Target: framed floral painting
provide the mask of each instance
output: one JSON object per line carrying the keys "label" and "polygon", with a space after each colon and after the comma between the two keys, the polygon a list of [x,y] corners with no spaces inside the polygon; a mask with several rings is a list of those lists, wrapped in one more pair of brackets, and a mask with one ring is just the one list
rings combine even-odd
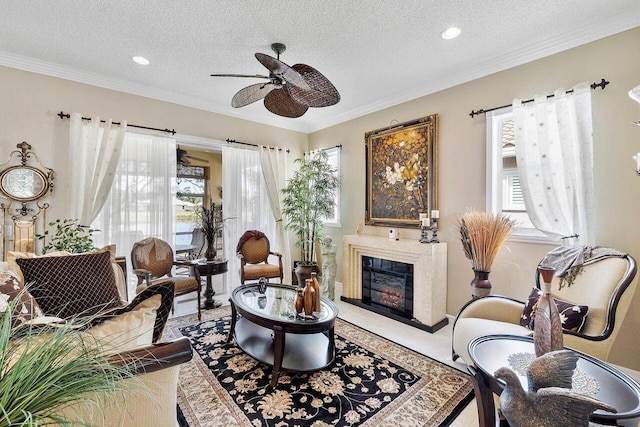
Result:
{"label": "framed floral painting", "polygon": [[367,154],[366,163],[366,201],[365,224],[370,225],[409,227],[419,226],[419,213],[428,213],[437,208],[437,114],[415,120],[365,133],[365,141]]}

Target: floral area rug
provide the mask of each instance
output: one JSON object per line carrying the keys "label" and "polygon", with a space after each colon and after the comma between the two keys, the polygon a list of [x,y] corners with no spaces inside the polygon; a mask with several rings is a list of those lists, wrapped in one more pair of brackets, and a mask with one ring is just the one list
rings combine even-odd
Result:
{"label": "floral area rug", "polygon": [[271,366],[260,363],[244,353],[234,342],[226,344],[230,323],[230,307],[203,312],[203,321],[198,323],[194,315],[170,320],[166,334],[170,338],[182,335],[190,337],[194,350],[193,360],[181,366],[178,393],[179,408],[183,416],[182,422],[192,427],[253,426],[283,427],[288,426],[376,426],[410,427],[421,426],[447,426],[470,401],[474,395],[470,376],[449,366],[401,346],[340,319],[336,319],[336,359],[334,364],[320,371],[309,373],[281,373],[277,387],[270,387]]}

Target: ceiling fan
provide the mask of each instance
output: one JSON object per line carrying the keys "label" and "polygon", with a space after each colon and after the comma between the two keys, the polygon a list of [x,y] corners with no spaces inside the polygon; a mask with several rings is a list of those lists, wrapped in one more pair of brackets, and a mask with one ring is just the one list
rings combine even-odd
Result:
{"label": "ceiling fan", "polygon": [[236,108],[243,107],[263,98],[265,107],[273,113],[284,117],[295,118],[302,116],[310,107],[324,107],[333,105],[339,102],[340,96],[337,90],[327,78],[311,66],[304,64],[297,64],[290,66],[279,60],[280,54],[286,50],[286,46],[281,43],[272,43],[271,48],[276,53],[277,59],[263,53],[255,53],[256,59],[269,70],[269,75],[219,74],[210,74],[214,77],[234,77],[267,79],[267,82],[254,84],[246,87],[237,92],[232,99],[232,106]]}
{"label": "ceiling fan", "polygon": [[176,153],[177,161],[178,164],[185,166],[191,165],[191,164],[190,160],[194,160],[199,161],[206,163],[210,162],[206,159],[200,158],[190,155],[189,155],[187,151],[177,147]]}

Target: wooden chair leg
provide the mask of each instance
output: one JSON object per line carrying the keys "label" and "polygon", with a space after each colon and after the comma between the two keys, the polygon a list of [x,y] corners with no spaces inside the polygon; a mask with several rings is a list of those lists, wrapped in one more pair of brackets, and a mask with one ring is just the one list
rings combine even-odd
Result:
{"label": "wooden chair leg", "polygon": [[201,283],[199,283],[199,285],[197,289],[197,293],[198,317],[199,322],[201,319]]}

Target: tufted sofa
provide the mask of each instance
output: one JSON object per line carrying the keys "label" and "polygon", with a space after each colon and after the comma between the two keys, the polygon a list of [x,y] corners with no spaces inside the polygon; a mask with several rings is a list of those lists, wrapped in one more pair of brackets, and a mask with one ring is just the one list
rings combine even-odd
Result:
{"label": "tufted sofa", "polygon": [[[69,421],[81,421],[90,425],[109,427],[114,426],[136,427],[143,426],[175,427],[177,423],[177,384],[180,365],[190,360],[192,356],[191,344],[185,337],[169,342],[162,342],[162,335],[173,303],[174,285],[170,279],[148,288],[127,304],[122,283],[117,287],[117,276],[123,272],[108,255],[94,254],[67,255],[61,254],[45,257],[13,253],[8,258],[11,262],[0,262],[0,291],[17,287],[23,280],[29,283],[28,289],[36,303],[43,302],[42,307],[34,308],[28,303],[23,307],[21,320],[37,323],[56,317],[67,317],[73,305],[66,301],[60,305],[60,300],[71,299],[70,295],[104,294],[112,299],[107,303],[98,306],[99,310],[92,312],[85,309],[80,314],[95,317],[90,327],[82,332],[91,335],[102,343],[112,356],[113,363],[126,364],[135,374],[135,378],[125,380],[124,391],[109,395],[86,396],[91,400],[95,400],[98,404],[77,403],[65,409]],[[71,290],[60,299],[57,293],[61,287],[69,286],[62,276],[80,285],[76,294]],[[77,308],[81,309],[83,304],[93,304],[97,301],[88,297],[86,301],[79,301]],[[109,292],[82,287],[90,281],[92,287],[105,287]],[[33,296],[39,292],[40,300]]]}

